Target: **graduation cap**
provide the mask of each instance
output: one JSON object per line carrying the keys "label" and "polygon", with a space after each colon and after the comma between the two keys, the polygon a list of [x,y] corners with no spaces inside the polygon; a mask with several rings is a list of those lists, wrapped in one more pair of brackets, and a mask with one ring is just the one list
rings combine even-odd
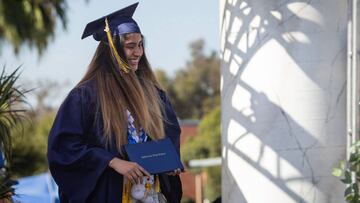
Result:
{"label": "graduation cap", "polygon": [[115,36],[123,34],[132,33],[141,33],[139,26],[136,22],[132,17],[138,5],[138,2],[136,3],[124,8],[98,19],[91,22],[87,24],[82,35],[81,39],[83,39],[91,35],[92,35],[96,41],[100,41],[106,36],[109,43],[110,48],[118,63],[120,68],[126,73],[127,73],[132,69],[120,56],[117,51],[113,41],[112,36]]}
{"label": "graduation cap", "polygon": [[107,18],[110,31],[111,31],[112,35],[119,35],[129,33],[141,33],[140,29],[137,23],[132,17],[139,3],[136,3],[107,15],[91,22],[87,24],[82,35],[81,40],[91,35],[92,35],[97,42],[104,38],[107,35],[104,31],[106,25],[105,22]]}

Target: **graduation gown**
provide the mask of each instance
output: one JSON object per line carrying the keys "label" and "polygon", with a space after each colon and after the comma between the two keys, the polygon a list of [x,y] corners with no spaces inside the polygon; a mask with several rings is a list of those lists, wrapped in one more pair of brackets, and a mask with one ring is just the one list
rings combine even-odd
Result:
{"label": "graduation gown", "polygon": [[[73,89],[63,102],[59,109],[50,132],[48,143],[48,150],[47,154],[50,171],[55,181],[59,187],[59,194],[61,203],[100,203],[120,203],[122,199],[123,176],[108,166],[110,160],[116,157],[122,158],[115,148],[107,150],[104,146],[102,122],[97,99],[96,89],[93,81],[88,81],[82,85]],[[165,133],[172,141],[179,154],[180,142],[180,128],[176,116],[168,99],[163,91],[159,90],[160,97],[165,105],[165,118],[168,122],[164,122]],[[160,177],[160,183],[162,192],[170,203],[180,202],[182,194],[181,183],[179,176],[168,176],[163,173]]]}

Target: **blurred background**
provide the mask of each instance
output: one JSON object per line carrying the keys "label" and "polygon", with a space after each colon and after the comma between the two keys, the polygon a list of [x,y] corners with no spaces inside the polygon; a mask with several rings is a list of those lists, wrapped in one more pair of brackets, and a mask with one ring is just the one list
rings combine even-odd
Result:
{"label": "blurred background", "polygon": [[[4,140],[3,155],[0,160],[2,171],[0,193],[0,202],[15,188],[14,201],[39,203],[44,202],[57,202],[57,188],[49,175],[46,157],[47,137],[57,110],[62,101],[84,74],[97,46],[97,42],[90,37],[83,40],[80,39],[85,25],[89,22],[116,10],[136,2],[129,0],[109,0],[105,1],[89,0],[68,1],[64,0],[2,0],[0,4],[0,64],[4,71],[0,83],[16,86],[20,92],[12,92],[20,99],[4,107],[5,110],[0,112],[0,120],[4,120],[7,128],[0,126],[0,130],[8,133],[0,139]],[[201,0],[194,1],[188,0],[178,1],[152,0],[150,1],[141,1],[134,15],[145,37],[145,50],[158,79],[167,92],[178,116],[182,128],[181,143],[181,151],[182,159],[188,169],[182,176],[184,196],[182,202],[213,202],[221,195],[220,136],[220,95],[219,22],[219,7],[217,1]],[[14,118],[14,122],[7,122],[7,118],[13,118],[17,111],[21,112],[20,119]],[[13,84],[6,80],[10,74]],[[14,114],[3,113],[16,109]],[[18,181],[17,185],[12,180]]]}

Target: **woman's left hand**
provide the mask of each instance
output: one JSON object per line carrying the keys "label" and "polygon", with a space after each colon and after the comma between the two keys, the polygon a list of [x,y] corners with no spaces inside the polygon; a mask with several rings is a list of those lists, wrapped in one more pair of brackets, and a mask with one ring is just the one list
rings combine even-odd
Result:
{"label": "woman's left hand", "polygon": [[181,173],[181,169],[177,169],[172,172],[167,173],[167,175],[174,176],[179,175]]}

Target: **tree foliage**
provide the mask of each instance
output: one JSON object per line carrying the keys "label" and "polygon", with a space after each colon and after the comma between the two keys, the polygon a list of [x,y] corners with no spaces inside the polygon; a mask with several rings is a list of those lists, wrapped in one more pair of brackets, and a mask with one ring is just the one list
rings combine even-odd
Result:
{"label": "tree foliage", "polygon": [[220,146],[221,141],[220,116],[220,105],[212,111],[206,115],[204,117],[201,121],[198,128],[198,132],[196,136],[191,137],[187,140],[185,145],[183,145],[181,150],[182,159],[186,162],[192,159],[200,159],[212,157],[216,157],[220,156],[221,151]]}
{"label": "tree foliage", "polygon": [[65,29],[67,23],[66,16],[66,0],[2,0],[0,3],[0,42],[9,42],[13,47],[16,54],[18,53],[21,46],[25,44],[31,47],[35,47],[40,54],[44,51],[48,44],[49,39],[54,38],[54,32],[56,27],[57,19],[59,19]]}
{"label": "tree foliage", "polygon": [[158,72],[157,76],[161,75],[160,80],[170,97],[174,108],[177,113],[178,117],[183,119],[190,118],[200,119],[205,114],[220,104],[220,76],[219,59],[215,53],[211,53],[208,57],[204,53],[204,48],[205,44],[203,40],[196,40],[190,44],[191,59],[187,63],[186,67],[176,73],[175,78],[171,79],[162,72]]}
{"label": "tree foliage", "polygon": [[28,176],[36,174],[47,171],[48,167],[46,155],[47,147],[47,140],[52,124],[55,115],[52,111],[38,116],[34,114],[30,115],[31,117],[31,122],[24,123],[23,127],[24,135],[20,134],[19,135],[19,131],[14,131],[14,139],[12,147],[13,155],[13,161],[11,166],[11,170],[14,177],[18,178],[19,177]]}
{"label": "tree foliage", "polygon": [[[182,145],[181,154],[182,158],[185,163],[193,159],[198,159],[215,157],[219,157],[221,154],[221,139],[220,116],[221,112],[220,105],[206,115],[204,117],[200,123],[199,126],[197,135],[188,139],[186,144]],[[205,187],[205,197],[212,200],[221,195],[221,166],[215,166],[203,169],[201,169],[207,173],[207,181]],[[191,170],[197,174],[198,170]]]}
{"label": "tree foliage", "polygon": [[[191,59],[187,62],[186,67],[176,73],[173,79],[168,77],[163,70],[157,70],[156,75],[160,83],[167,92],[177,114],[182,119],[192,118],[201,120],[198,129],[197,135],[188,139],[181,149],[182,158],[185,163],[193,159],[201,159],[206,158],[219,157],[221,152],[220,147],[221,147],[220,110],[220,60],[214,52],[209,55],[204,54],[204,48],[205,44],[203,40],[196,40],[190,44]],[[212,200],[221,195],[221,166],[199,169],[191,169],[192,172],[197,173],[201,171],[205,171],[208,177],[205,187],[204,186],[206,199]]]}
{"label": "tree foliage", "polygon": [[360,203],[360,198],[359,187],[358,183],[360,180],[360,141],[357,141],[351,146],[350,151],[350,155],[348,159],[346,160],[341,160],[340,162],[340,166],[335,168],[333,168],[333,170],[332,174],[335,176],[340,178],[340,179],[346,186],[344,193],[344,198],[347,202],[352,203]]}

